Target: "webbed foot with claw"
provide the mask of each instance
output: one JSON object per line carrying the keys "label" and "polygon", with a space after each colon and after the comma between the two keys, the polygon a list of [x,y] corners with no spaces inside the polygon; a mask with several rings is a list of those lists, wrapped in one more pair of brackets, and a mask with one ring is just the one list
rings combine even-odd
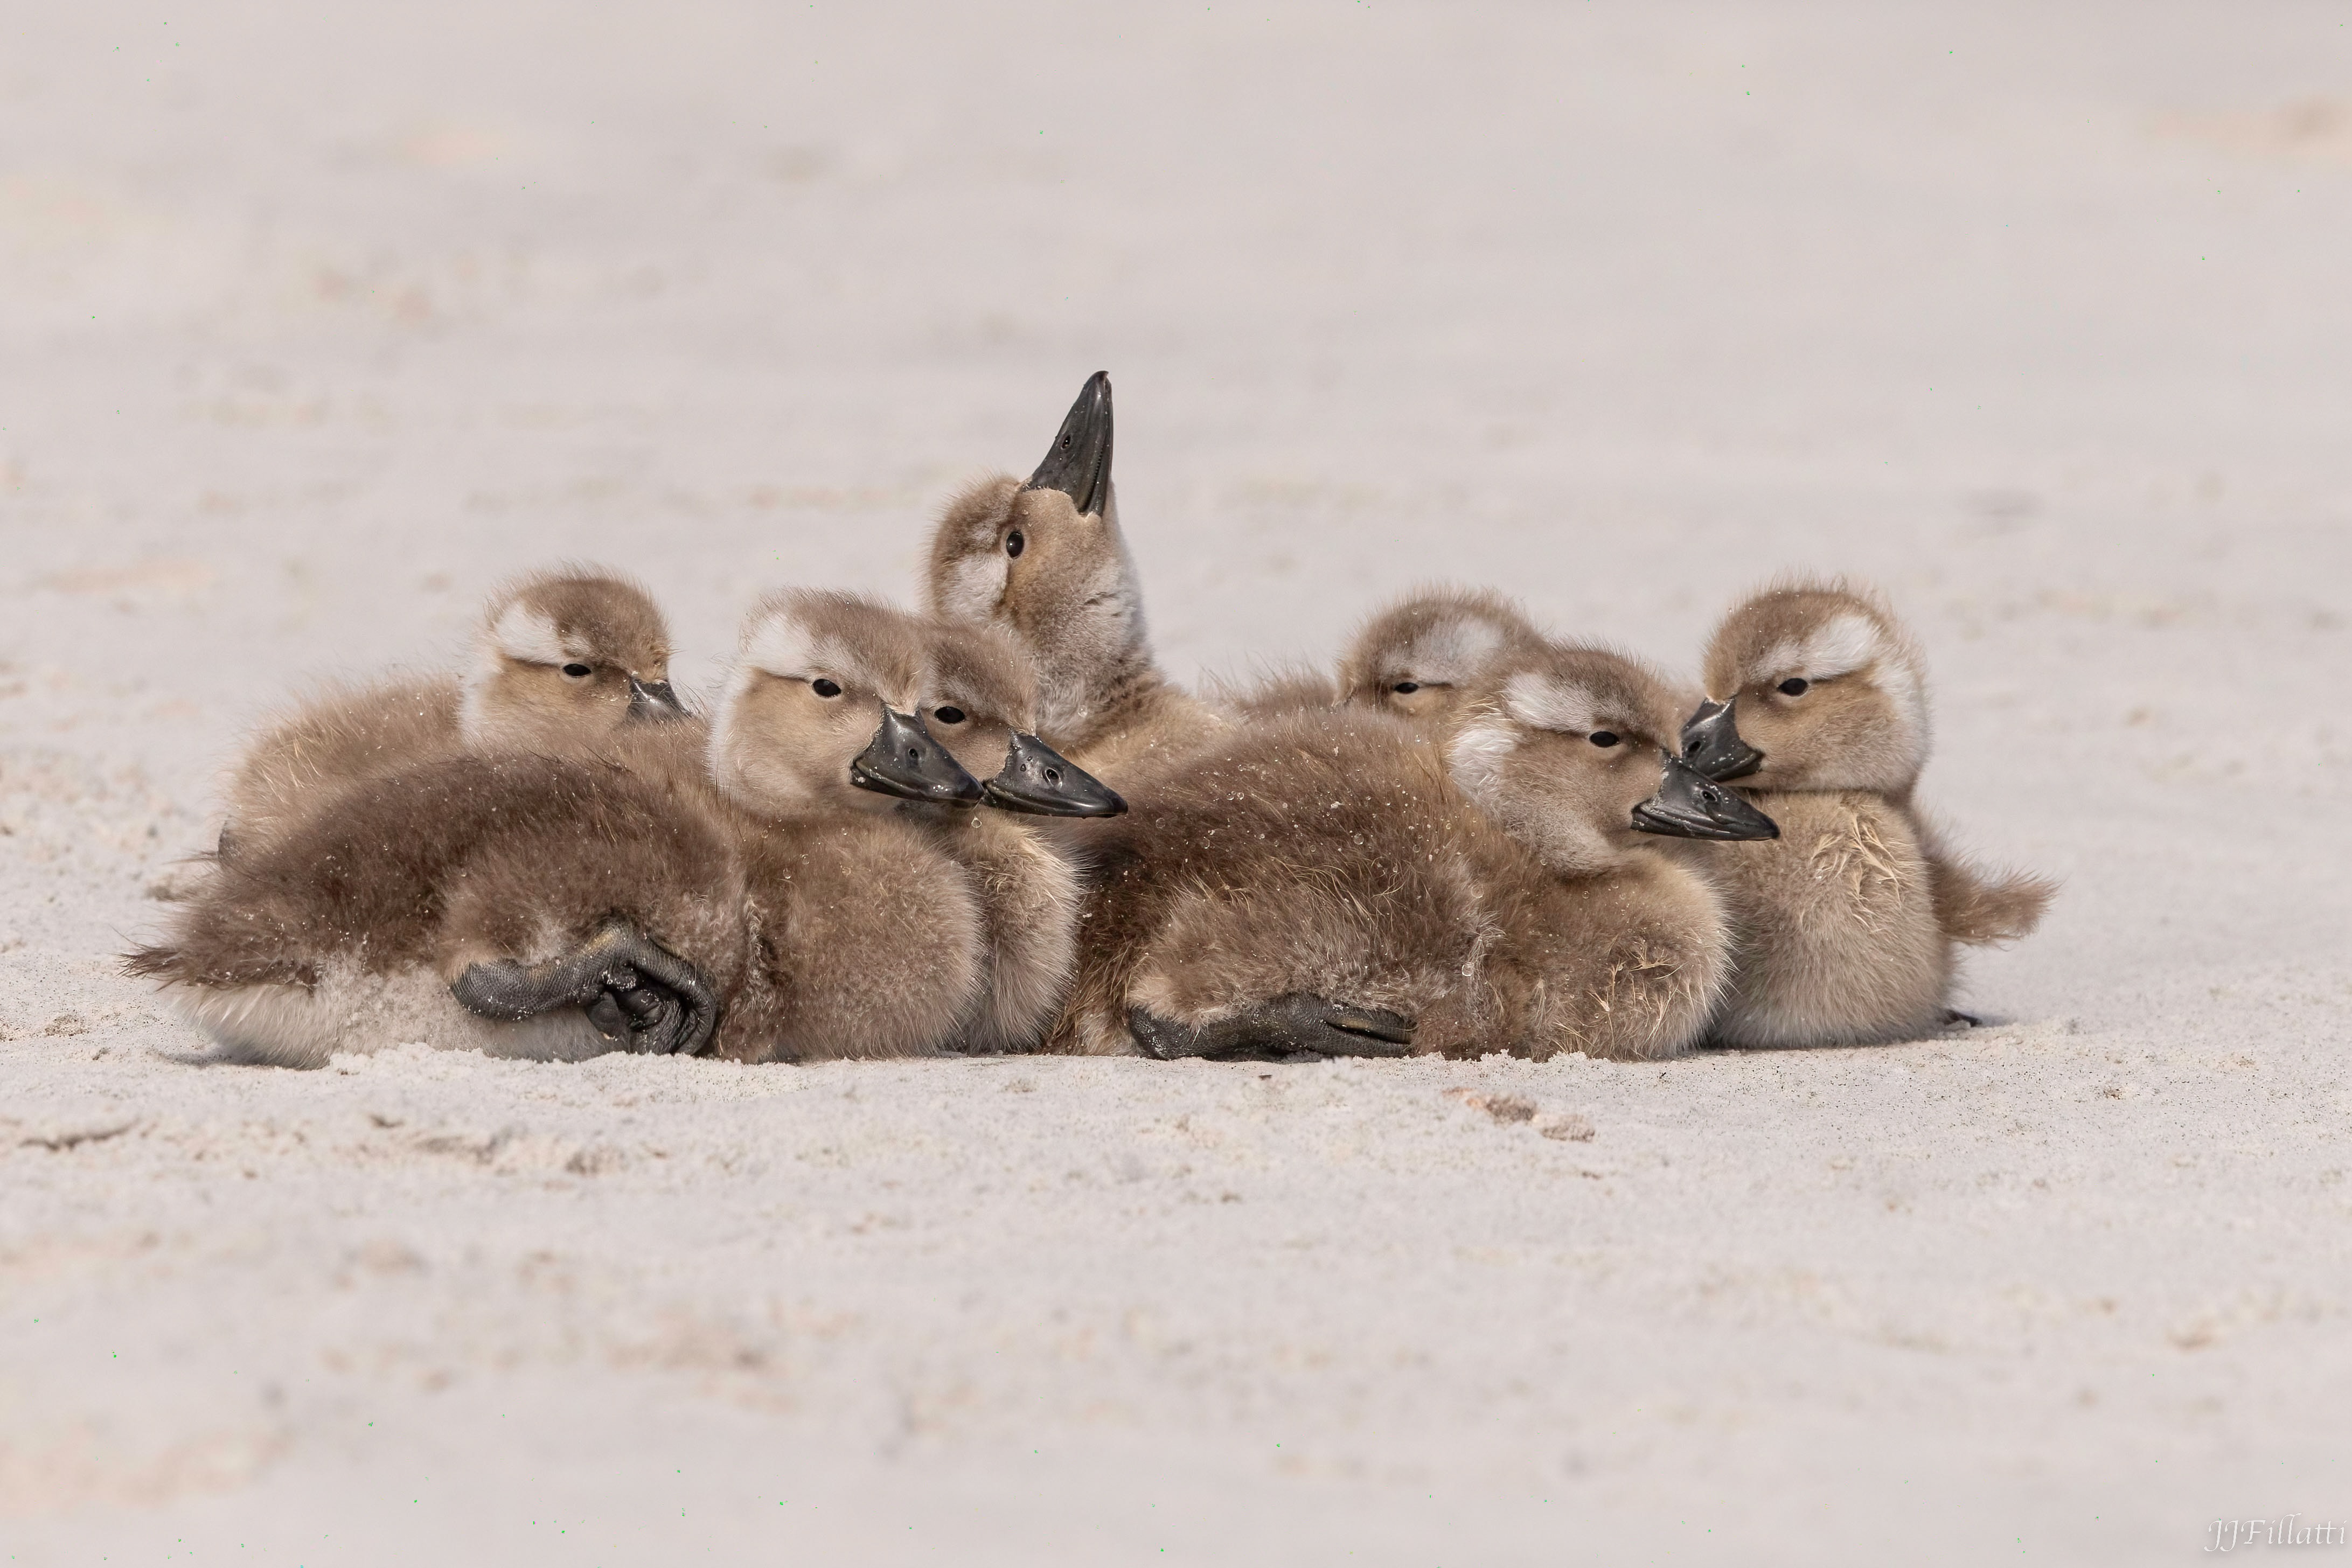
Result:
{"label": "webbed foot with claw", "polygon": [[472,964],[451,986],[452,995],[472,1013],[499,1021],[518,1021],[572,1005],[583,1008],[591,1023],[618,1049],[641,1053],[694,1055],[708,1048],[719,1020],[720,998],[697,967],[650,940],[628,922],[615,917],[575,948],[532,966],[504,959]]}
{"label": "webbed foot with claw", "polygon": [[1415,1029],[1413,1021],[1388,1009],[1338,1003],[1307,993],[1290,993],[1231,1017],[1196,1027],[1156,1015],[1140,1007],[1129,1009],[1129,1030],[1146,1054],[1161,1061],[1190,1057],[1265,1057],[1303,1052],[1328,1057],[1400,1057],[1409,1054]]}

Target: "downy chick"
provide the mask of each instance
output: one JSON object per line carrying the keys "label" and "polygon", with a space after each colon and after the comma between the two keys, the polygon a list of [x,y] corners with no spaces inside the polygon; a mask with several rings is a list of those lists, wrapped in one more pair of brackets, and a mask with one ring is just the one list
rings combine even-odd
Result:
{"label": "downy chick", "polygon": [[1678,706],[1675,692],[1648,671],[1604,650],[1538,646],[1490,666],[1441,740],[1391,714],[1354,709],[1265,721],[1201,752],[1139,800],[1135,828],[1104,836],[1102,877],[1090,896],[1078,977],[1055,1046],[1095,1054],[1139,1048],[1159,1057],[1302,1050],[1329,1054],[1558,1054],[1654,1058],[1687,1050],[1708,1019],[1727,957],[1720,912],[1706,880],[1652,848],[1648,834],[1729,839],[1769,834],[1770,822],[1664,751]]}
{"label": "downy chick", "polygon": [[[368,1052],[410,1042],[536,1060],[577,1060],[615,1050],[697,1051],[709,1044],[720,998],[745,970],[732,809],[673,744],[649,731],[612,736],[604,757],[457,752],[363,775],[339,791],[331,809],[309,812],[224,861],[194,897],[177,909],[163,939],[129,956],[128,972],[152,978],[181,1014],[213,1036],[215,1061],[295,1067],[322,1066],[335,1052]],[[535,967],[535,1005],[468,1007],[450,988],[479,962],[520,957]]]}
{"label": "downy chick", "polygon": [[249,746],[226,779],[219,852],[225,856],[248,852],[361,778],[461,751],[558,751],[599,741],[625,721],[683,717],[684,710],[667,682],[670,643],[662,616],[644,588],[601,570],[565,569],[522,578],[491,597],[475,639],[472,661],[463,674],[384,681],[360,688],[331,690],[271,727]]}
{"label": "downy chick", "polygon": [[1005,475],[982,478],[950,502],[934,533],[927,587],[929,608],[945,621],[1003,627],[1033,656],[1038,670],[1041,732],[1071,759],[1118,785],[1222,733],[1226,724],[1212,708],[1166,680],[1150,654],[1137,575],[1119,527],[1112,479],[1112,405],[1109,378],[1099,371],[1087,382],[1044,461],[1025,483]]}
{"label": "downy chick", "polygon": [[1685,758],[1708,777],[1738,786],[1784,830],[1778,842],[1737,845],[1709,857],[1739,938],[1739,960],[1713,1032],[1721,1043],[1744,1046],[1853,1044],[1923,1037],[1945,1024],[1958,943],[1987,944],[2023,937],[2036,926],[2055,886],[2039,876],[1985,874],[1942,849],[1911,801],[1930,739],[1921,653],[1880,597],[1837,581],[1799,580],[1768,589],[1730,612],[1712,636],[1704,665],[1707,698],[1682,730]]}
{"label": "downy chick", "polygon": [[[990,1051],[1033,1049],[1055,1018],[1069,974],[1079,893],[1076,870],[1027,818],[1115,816],[1125,803],[1034,736],[1035,682],[1025,654],[1002,632],[917,617],[853,595],[795,591],[768,601],[747,622],[738,671],[711,737],[712,776],[766,826],[754,847],[749,884],[763,926],[790,931],[779,950],[844,956],[838,979],[815,980],[784,956],[776,965],[796,1017],[752,1031],[780,1040],[784,1054],[925,1054],[946,1049]],[[971,972],[952,988],[966,998],[953,1019],[901,999],[930,995],[917,973],[873,985],[875,967]],[[851,803],[837,799],[835,758],[879,703],[884,727],[849,771],[867,796]],[[993,777],[943,795],[920,765],[895,778],[886,765],[929,746],[954,773]],[[873,852],[904,840],[906,858],[941,856],[948,870],[926,862],[919,875],[865,869]],[[964,911],[955,942],[913,929],[950,905]],[[825,1048],[824,1040],[852,1037],[890,1041],[888,1048],[851,1052]],[[849,854],[851,820],[875,848]],[[865,1011],[877,1003],[893,1010],[877,1019]]]}
{"label": "downy chick", "polygon": [[1545,644],[1517,603],[1487,591],[1453,586],[1419,590],[1375,613],[1356,634],[1339,664],[1339,688],[1343,701],[1382,710],[1437,730],[1448,726],[1461,705],[1475,696],[1480,678],[1499,661],[1528,660]]}
{"label": "downy chick", "polygon": [[[464,756],[363,780],[331,812],[236,866],[179,917],[170,941],[134,956],[132,970],[162,979],[232,1059],[313,1066],[331,1053],[416,1040],[506,1055],[571,1059],[616,1049],[713,1052],[740,1061],[931,1053],[1000,1027],[991,1004],[990,885],[937,825],[898,807],[977,804],[983,789],[929,737],[909,706],[928,678],[923,624],[885,607],[835,595],[796,595],[761,607],[745,629],[745,655],[709,737],[718,786],[646,737],[618,734],[603,757]],[[1116,800],[1034,742],[996,783],[1033,810],[1101,811]],[[1051,768],[1058,781],[1031,783],[1026,766]]]}
{"label": "downy chick", "polygon": [[[713,1051],[738,1061],[799,1061],[1027,1049],[1051,1022],[1067,977],[1077,894],[1074,871],[1024,818],[1116,815],[1125,803],[1024,729],[1035,698],[1026,660],[1007,637],[986,629],[948,626],[859,596],[798,590],[771,597],[746,618],[736,668],[709,730],[709,773],[731,807],[736,883],[740,889],[742,971],[718,983],[726,1013]],[[519,1011],[559,1001],[577,957],[560,954],[554,965],[481,960],[457,979],[456,993],[478,1009]],[[998,770],[982,785],[957,758]]]}
{"label": "downy chick", "polygon": [[1247,681],[1215,682],[1211,694],[1220,708],[1247,722],[1349,705],[1389,713],[1432,731],[1444,727],[1483,672],[1496,659],[1526,654],[1543,641],[1515,603],[1484,590],[1441,586],[1415,591],[1371,615],[1354,634],[1332,674],[1305,667],[1280,669]]}

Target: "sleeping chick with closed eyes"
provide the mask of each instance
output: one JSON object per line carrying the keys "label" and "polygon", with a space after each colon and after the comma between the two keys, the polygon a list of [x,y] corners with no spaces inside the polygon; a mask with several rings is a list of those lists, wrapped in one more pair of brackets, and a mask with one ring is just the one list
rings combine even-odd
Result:
{"label": "sleeping chick with closed eyes", "polygon": [[359,687],[331,689],[270,727],[247,746],[226,780],[219,856],[249,854],[363,778],[462,752],[553,752],[598,743],[625,723],[682,719],[686,713],[667,679],[671,645],[663,616],[643,586],[617,574],[592,568],[563,568],[522,578],[491,596],[476,634],[471,662],[461,674],[385,680]]}

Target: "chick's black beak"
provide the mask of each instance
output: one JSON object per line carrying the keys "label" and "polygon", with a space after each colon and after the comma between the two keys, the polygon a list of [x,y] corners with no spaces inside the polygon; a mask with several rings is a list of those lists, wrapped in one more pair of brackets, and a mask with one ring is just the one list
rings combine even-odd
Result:
{"label": "chick's black beak", "polygon": [[1712,780],[1681,758],[1661,751],[1664,772],[1658,793],[1633,808],[1632,826],[1641,831],[1668,836],[1717,841],[1775,840],[1780,835],[1777,823],[1735,792]]}
{"label": "chick's black beak", "polygon": [[1758,771],[1765,760],[1765,755],[1744,741],[1736,727],[1736,696],[1720,704],[1705,700],[1683,727],[1680,738],[1685,761],[1706,778],[1720,782],[1746,777]]}
{"label": "chick's black beak", "polygon": [[883,720],[866,749],[850,765],[850,780],[856,787],[904,800],[964,807],[978,805],[984,797],[982,787],[929,733],[919,716],[898,713],[883,704]]}
{"label": "chick's black beak", "polygon": [[1034,735],[1014,733],[1003,770],[984,786],[988,804],[1004,810],[1049,816],[1097,818],[1122,814],[1128,808],[1122,798],[1088,774],[1065,759]]}
{"label": "chick's black beak", "polygon": [[1066,494],[1081,515],[1102,515],[1108,504],[1111,475],[1113,426],[1111,387],[1107,372],[1098,371],[1089,378],[1064,419],[1052,447],[1024,487],[1031,490],[1052,489]]}
{"label": "chick's black beak", "polygon": [[630,697],[627,716],[633,720],[667,722],[688,717],[687,711],[667,680],[645,682],[633,674],[627,677]]}

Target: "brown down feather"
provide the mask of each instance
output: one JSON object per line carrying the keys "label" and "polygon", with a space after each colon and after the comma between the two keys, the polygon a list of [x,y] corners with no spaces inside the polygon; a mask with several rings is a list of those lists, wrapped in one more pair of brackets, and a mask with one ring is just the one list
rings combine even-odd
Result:
{"label": "brown down feather", "polygon": [[176,915],[169,938],[131,956],[132,970],[185,988],[317,987],[353,969],[369,976],[429,972],[445,982],[478,959],[541,959],[576,945],[616,915],[701,969],[727,1002],[714,1055],[746,1061],[928,1054],[970,1043],[997,1050],[1033,1043],[1055,1011],[1066,974],[1076,883],[1069,865],[1027,824],[992,811],[940,815],[850,789],[845,770],[879,700],[930,709],[953,702],[971,716],[961,737],[974,764],[1001,765],[1009,727],[1032,700],[1018,653],[996,634],[940,626],[851,596],[799,594],[763,604],[751,620],[782,615],[824,642],[845,688],[879,668],[887,692],[867,681],[826,705],[795,683],[748,667],[722,712],[732,745],[791,753],[824,740],[795,711],[840,716],[838,751],[805,759],[818,793],[785,792],[773,810],[730,799],[704,778],[700,725],[628,727],[585,757],[456,756],[364,779],[288,837],[240,862]]}
{"label": "brown down feather", "polygon": [[[1167,679],[1155,664],[1144,620],[1140,589],[1120,530],[1114,486],[1101,515],[1081,515],[1059,490],[1029,490],[1009,475],[978,478],[949,501],[933,532],[925,594],[930,612],[946,621],[996,626],[1011,633],[1035,664],[1040,695],[1038,733],[1066,757],[1122,791],[1227,727],[1215,711]],[[1018,558],[1007,554],[1006,542],[1017,529],[1024,547]]]}
{"label": "brown down feather", "polygon": [[[221,855],[246,853],[289,828],[349,783],[469,749],[559,750],[607,735],[628,713],[627,674],[666,680],[670,652],[667,632],[657,607],[641,584],[605,569],[569,565],[520,576],[491,593],[477,627],[472,666],[466,674],[429,674],[358,685],[329,684],[251,738],[224,779]],[[518,689],[508,703],[490,705],[482,733],[469,737],[462,722],[467,683],[535,684],[521,680],[496,643],[500,616],[520,602],[583,652],[599,673],[583,685],[568,686],[560,696]]]}
{"label": "brown down feather", "polygon": [[1937,851],[1929,855],[1932,899],[1939,926],[1951,940],[1970,946],[1989,946],[2021,940],[2036,930],[2059,886],[2054,879],[2032,873],[1990,872],[1969,861]]}
{"label": "brown down feather", "polygon": [[1131,817],[1092,838],[1099,874],[1089,893],[1071,1003],[1050,1049],[1095,1054],[1129,1050],[1126,1013],[1132,1005],[1195,1027],[1295,991],[1412,1019],[1415,1052],[1463,1057],[1499,1050],[1542,1059],[1562,1051],[1640,1059],[1684,1051],[1707,1015],[1722,959],[1719,921],[1706,885],[1663,857],[1638,847],[1588,873],[1564,875],[1468,801],[1453,780],[1444,748],[1401,718],[1360,709],[1268,718],[1193,755],[1184,768],[1138,792]]}
{"label": "brown down feather", "polygon": [[[1749,1046],[1858,1044],[1929,1036],[1943,1027],[1957,971],[1956,943],[1986,944],[2024,936],[2038,921],[2056,885],[2036,876],[1990,877],[1948,849],[1913,800],[1929,742],[1924,655],[1881,592],[1846,580],[1792,577],[1771,583],[1729,610],[1710,638],[1704,663],[1709,696],[1735,699],[1738,734],[1763,753],[1763,767],[1737,786],[1782,826],[1778,841],[1722,846],[1711,871],[1730,911],[1739,956],[1714,1030],[1721,1043]],[[1790,679],[1806,683],[1793,695],[1780,689]]]}

